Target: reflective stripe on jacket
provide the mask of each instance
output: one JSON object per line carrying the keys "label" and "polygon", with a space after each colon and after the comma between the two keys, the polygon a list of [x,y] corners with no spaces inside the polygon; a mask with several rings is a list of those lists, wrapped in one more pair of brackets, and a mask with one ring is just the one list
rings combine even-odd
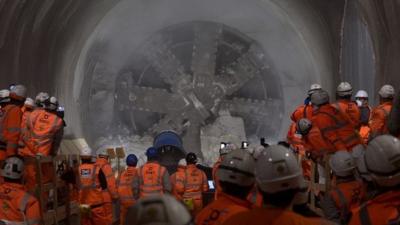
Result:
{"label": "reflective stripe on jacket", "polygon": [[27,127],[22,136],[22,140],[28,150],[34,155],[40,153],[45,156],[48,156],[52,154],[53,147],[53,143],[55,139],[56,135],[63,127],[63,123],[62,119],[55,114],[47,111],[43,109],[35,109],[29,116],[27,120]]}
{"label": "reflective stripe on jacket", "polygon": [[85,204],[89,205],[94,206],[102,205],[104,203],[103,198],[102,190],[99,179],[100,167],[95,164],[86,164],[88,163],[79,165],[79,200],[80,204]]}
{"label": "reflective stripe on jacket", "polygon": [[19,184],[9,183],[4,183],[0,185],[0,204],[1,208],[0,213],[0,219],[11,223],[12,224],[18,224],[39,225],[41,220],[40,213],[40,208],[38,200],[36,198],[25,191],[23,186]]}
{"label": "reflective stripe on jacket", "polygon": [[[155,162],[148,162],[141,167],[140,167],[138,171],[139,177],[139,183],[140,197],[144,197],[155,194],[162,194],[164,193],[166,189],[164,182],[167,182],[163,179],[167,174],[167,181],[169,186],[170,186],[169,182],[169,177],[168,172],[167,172],[165,167],[161,166],[159,163]],[[170,187],[166,188],[170,189]]]}
{"label": "reflective stripe on jacket", "polygon": [[369,201],[353,211],[353,215],[350,221],[349,225],[381,225],[400,224],[400,214],[399,210],[400,206],[400,191],[389,191],[385,193],[380,195]]}
{"label": "reflective stripe on jacket", "polygon": [[336,150],[346,150],[350,151],[355,146],[363,143],[361,138],[358,133],[358,131],[354,128],[353,124],[348,121],[341,112],[330,105],[326,104],[321,106],[314,113],[312,121],[313,125],[318,127],[323,137],[327,140],[334,146]]}
{"label": "reflective stripe on jacket", "polygon": [[128,167],[121,175],[118,185],[118,192],[120,200],[121,205],[126,206],[132,206],[135,202],[135,197],[132,189],[133,189],[134,185],[133,183],[135,179],[138,175],[138,170],[134,167]]}
{"label": "reflective stripe on jacket", "polygon": [[349,100],[338,100],[338,101],[332,104],[332,106],[339,110],[348,120],[349,122],[353,124],[354,128],[357,129],[360,125],[360,120],[361,116],[359,108],[357,104],[357,103],[354,102]]}
{"label": "reflective stripe on jacket", "polygon": [[378,106],[372,110],[372,112],[369,123],[369,128],[370,126],[372,138],[378,135],[386,134],[389,133],[388,130],[387,125],[388,117],[391,111],[392,107],[392,103],[391,102],[387,102]]}
{"label": "reflective stripe on jacket", "polygon": [[5,106],[2,110],[2,117],[0,127],[0,140],[1,144],[0,148],[4,149],[5,148],[8,156],[13,155],[17,153],[18,145],[21,133],[21,124],[22,114],[21,107],[13,104],[10,104]]}

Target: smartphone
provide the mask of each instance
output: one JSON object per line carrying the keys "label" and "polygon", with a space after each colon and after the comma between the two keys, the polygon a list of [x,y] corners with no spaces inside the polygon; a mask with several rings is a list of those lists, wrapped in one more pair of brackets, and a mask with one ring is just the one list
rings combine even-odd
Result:
{"label": "smartphone", "polygon": [[216,189],[215,188],[214,181],[212,180],[208,180],[208,185],[210,190]]}
{"label": "smartphone", "polygon": [[249,145],[250,144],[246,141],[242,141],[241,149],[242,148],[243,149],[247,149]]}
{"label": "smartphone", "polygon": [[225,148],[227,144],[225,142],[221,142],[220,145],[220,149],[224,149]]}

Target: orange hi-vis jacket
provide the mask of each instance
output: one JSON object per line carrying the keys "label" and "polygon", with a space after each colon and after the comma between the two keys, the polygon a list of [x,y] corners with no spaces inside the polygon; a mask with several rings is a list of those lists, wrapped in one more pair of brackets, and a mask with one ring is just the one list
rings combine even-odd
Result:
{"label": "orange hi-vis jacket", "polygon": [[364,125],[360,127],[360,131],[359,132],[360,136],[362,139],[364,144],[366,145],[368,144],[371,130],[369,126],[365,125]]}
{"label": "orange hi-vis jacket", "polygon": [[336,149],[327,138],[324,137],[321,132],[317,126],[313,126],[307,135],[303,137],[303,139],[305,143],[307,151],[311,153],[314,156],[318,158],[323,156],[328,153],[332,153],[336,151]]}
{"label": "orange hi-vis jacket", "polygon": [[139,187],[140,193],[139,191],[140,198],[156,194],[164,194],[165,190],[163,178],[167,172],[166,168],[160,165],[159,163],[155,162],[148,162],[141,167],[140,167],[138,171],[139,177]]}
{"label": "orange hi-vis jacket", "polygon": [[25,156],[33,156],[39,153],[45,156],[48,156],[54,154],[56,149],[54,149],[53,143],[58,133],[63,127],[63,123],[62,119],[55,114],[47,111],[43,109],[35,109],[30,115],[27,120],[27,126],[25,130],[22,135],[22,140],[25,145],[24,149],[20,153]]}
{"label": "orange hi-vis jacket", "polygon": [[20,138],[21,132],[21,124],[22,114],[21,107],[13,104],[9,104],[1,109],[0,116],[0,160],[5,160],[6,157],[17,154],[18,150],[18,143]]}
{"label": "orange hi-vis jacket", "polygon": [[21,138],[19,144],[22,145],[23,145],[22,136],[23,133],[26,132],[27,128],[27,125],[28,119],[30,115],[33,111],[33,108],[23,107],[22,109],[23,115],[22,113],[21,126]]}
{"label": "orange hi-vis jacket", "polygon": [[293,112],[291,116],[291,120],[295,123],[297,123],[300,119],[305,118],[311,120],[313,115],[313,109],[312,105],[302,105],[298,107],[297,108],[294,112]]}
{"label": "orange hi-vis jacket", "polygon": [[174,197],[178,200],[183,201],[184,185],[183,186],[185,179],[185,172],[186,166],[179,166],[178,165],[177,170],[174,174],[171,175],[170,179],[172,187],[172,193]]}
{"label": "orange hi-vis jacket", "polygon": [[86,204],[92,206],[96,206],[101,207],[104,203],[102,190],[99,178],[100,169],[99,165],[86,163],[79,166],[79,200],[80,204]]}
{"label": "orange hi-vis jacket", "polygon": [[8,183],[7,182],[0,185],[0,208],[1,206],[0,215],[0,221],[4,221],[7,224],[13,224],[20,225],[24,224],[31,225],[37,225],[41,224],[40,207],[38,200],[27,192],[26,192],[22,184]]}
{"label": "orange hi-vis jacket", "polygon": [[369,126],[371,130],[371,134],[374,136],[381,135],[389,133],[387,126],[388,117],[391,111],[392,107],[392,102],[386,102],[374,108],[372,111],[369,123]]}
{"label": "orange hi-vis jacket", "polygon": [[343,221],[347,221],[351,214],[351,210],[359,207],[364,200],[366,193],[365,188],[362,182],[354,180],[356,181],[344,182],[336,184],[331,191],[329,196],[333,201],[335,205],[335,208],[339,211],[340,217]]}
{"label": "orange hi-vis jacket", "polygon": [[212,177],[214,182],[215,188],[214,200],[218,199],[218,196],[221,192],[222,194],[222,187],[220,185],[219,180],[217,175],[217,171],[222,161],[222,157],[218,157],[220,158],[215,163],[213,166],[212,171]]}
{"label": "orange hi-vis jacket", "polygon": [[134,179],[138,176],[138,172],[136,167],[128,167],[121,175],[118,186],[118,192],[120,200],[121,205],[127,206],[131,206],[136,202],[134,194],[132,190],[133,186]]}
{"label": "orange hi-vis jacket", "polygon": [[239,213],[231,217],[222,224],[225,225],[286,225],[333,225],[333,223],[324,220],[320,218],[307,218],[293,212],[293,211],[281,209],[270,207],[266,208],[255,208],[249,211]]}
{"label": "orange hi-vis jacket", "polygon": [[350,221],[349,225],[381,225],[400,224],[400,214],[399,210],[400,206],[400,191],[389,191],[374,198],[353,211],[353,215]]}
{"label": "orange hi-vis jacket", "polygon": [[361,114],[358,106],[357,103],[349,100],[347,100],[342,99],[332,104],[332,106],[339,110],[343,115],[348,116],[349,121],[353,124],[355,128],[358,128],[359,127],[361,122],[360,121]]}
{"label": "orange hi-vis jacket", "polygon": [[223,192],[219,194],[218,199],[214,201],[208,205],[202,210],[197,215],[195,219],[195,225],[219,225],[224,223],[228,219],[238,213],[247,211],[251,209],[251,203],[245,200],[240,199],[233,196],[228,195]]}
{"label": "orange hi-vis jacket", "polygon": [[203,192],[206,192],[208,189],[208,181],[205,173],[199,169],[194,164],[190,164],[186,167],[185,171],[183,183],[177,186],[178,188],[178,192],[183,192],[182,195],[183,201],[190,200],[188,201],[193,201],[193,209],[189,210],[195,215],[203,208]]}
{"label": "orange hi-vis jacket", "polygon": [[110,164],[107,159],[99,157],[98,157],[95,164],[98,165],[104,174],[106,178],[107,182],[107,189],[103,189],[103,196],[104,202],[108,203],[112,203],[112,200],[118,198],[118,193],[117,189],[116,180]]}
{"label": "orange hi-vis jacket", "polygon": [[320,106],[321,107],[314,112],[314,114],[312,121],[313,125],[318,127],[321,133],[323,138],[331,143],[335,148],[335,150],[346,150],[351,151],[353,147],[359,144],[363,143],[361,138],[358,133],[358,131],[354,128],[353,124],[349,122],[347,118],[338,110],[332,106],[328,104]]}
{"label": "orange hi-vis jacket", "polygon": [[135,197],[135,193],[133,193],[133,188],[134,184],[133,183],[135,179],[138,175],[136,167],[132,167],[130,166],[122,173],[119,181],[118,188],[118,192],[120,200],[120,223],[121,225],[125,225],[125,218],[129,208],[130,207],[134,205],[136,201]]}
{"label": "orange hi-vis jacket", "polygon": [[297,127],[296,123],[292,123],[287,134],[287,141],[291,146],[294,149],[302,155],[304,155],[305,151],[305,144],[302,138],[302,135],[298,134],[297,131]]}

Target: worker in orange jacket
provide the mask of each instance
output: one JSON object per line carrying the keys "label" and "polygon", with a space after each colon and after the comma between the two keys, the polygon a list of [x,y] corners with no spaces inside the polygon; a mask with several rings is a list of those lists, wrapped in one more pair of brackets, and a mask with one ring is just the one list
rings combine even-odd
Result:
{"label": "worker in orange jacket", "polygon": [[295,111],[292,113],[291,118],[292,122],[290,126],[289,130],[287,134],[287,141],[291,146],[291,147],[304,156],[304,150],[305,152],[304,145],[301,135],[297,132],[297,124],[300,119],[305,118],[309,119],[310,121],[312,118],[313,112],[313,108],[311,102],[311,95],[315,92],[321,90],[321,85],[317,84],[312,84],[309,90],[308,89],[307,97],[304,102],[304,104],[297,107]]}
{"label": "worker in orange jacket", "polygon": [[[28,190],[34,191],[36,185],[36,176],[37,170],[35,160],[32,159],[35,157],[40,157],[55,156],[60,145],[63,135],[63,124],[62,119],[57,116],[56,112],[58,105],[58,101],[55,97],[51,97],[44,100],[43,107],[35,109],[28,117],[26,127],[21,135],[21,140],[23,144],[23,148],[19,152],[20,155],[27,157],[25,179]],[[45,171],[42,175],[42,184],[51,183],[55,175],[53,174],[53,162],[42,163],[42,171]],[[44,195],[45,200],[48,198]]]}
{"label": "worker in orange jacket", "polygon": [[317,126],[313,126],[312,122],[309,120],[304,118],[304,119],[299,120],[297,124],[297,128],[299,133],[301,134],[306,147],[305,147],[307,152],[311,159],[315,161],[316,162],[321,162],[321,161],[326,153],[327,154],[334,153],[336,150],[334,146],[327,140],[324,138],[321,132]]}
{"label": "worker in orange jacket", "polygon": [[389,85],[385,85],[380,89],[379,93],[380,101],[380,105],[374,108],[372,112],[369,124],[371,131],[370,139],[371,139],[379,135],[386,134],[390,133],[389,132],[387,126],[387,122],[393,105],[393,101],[395,93],[393,86]]}
{"label": "worker in orange jacket", "polygon": [[0,184],[0,203],[1,207],[0,214],[0,223],[3,222],[6,224],[22,224],[37,225],[41,224],[41,220],[40,205],[37,199],[33,196],[28,193],[24,188],[22,184],[22,177],[24,169],[24,162],[18,157],[14,156],[6,159],[5,164],[2,171],[2,176],[4,180],[4,183]]}
{"label": "worker in orange jacket", "polygon": [[201,170],[196,167],[197,160],[197,156],[193,153],[187,153],[186,160],[187,166],[185,170],[185,174],[183,182],[179,184],[177,189],[178,193],[182,193],[183,201],[188,208],[192,215],[193,216],[197,215],[203,207],[203,193],[208,191],[208,182],[206,174]]}
{"label": "worker in orange jacket", "polygon": [[18,143],[20,138],[21,132],[21,127],[22,113],[21,109],[24,103],[26,96],[27,91],[24,85],[15,85],[9,93],[9,98],[5,98],[1,105],[2,111],[2,115],[0,127],[0,161],[4,161],[7,156],[16,155],[18,152]]}
{"label": "worker in orange jacket", "polygon": [[351,84],[347,82],[342,82],[338,85],[337,89],[336,94],[337,101],[332,104],[333,106],[349,119],[349,122],[352,123],[355,129],[359,129],[360,125],[360,112],[357,103],[351,100],[353,92],[353,90]]}
{"label": "worker in orange jacket", "polygon": [[221,142],[220,148],[219,151],[220,156],[216,162],[214,164],[212,170],[212,177],[214,182],[215,188],[214,200],[216,200],[218,197],[219,193],[223,192],[222,191],[222,189],[219,183],[219,179],[217,175],[217,172],[220,165],[225,155],[237,148],[236,147],[234,144],[230,143]]}
{"label": "worker in orange jacket", "polygon": [[228,219],[238,213],[250,210],[252,204],[246,199],[253,187],[255,182],[254,173],[255,159],[247,150],[241,149],[236,149],[225,155],[217,171],[217,174],[222,190],[217,199],[207,206],[196,215],[195,222],[196,225],[218,225],[223,223]]}
{"label": "worker in orange jacket", "polygon": [[103,190],[106,190],[108,185],[106,177],[104,173],[101,169],[99,165],[95,164],[92,160],[95,155],[93,151],[90,147],[85,147],[81,149],[80,155],[82,162],[78,169],[79,179],[79,200],[81,212],[81,225],[109,225],[108,216],[106,212],[104,207]]}
{"label": "worker in orange jacket", "polygon": [[365,162],[366,167],[377,187],[378,194],[374,198],[363,204],[352,212],[352,217],[348,225],[375,225],[400,224],[400,215],[399,211],[400,205],[400,193],[399,189],[400,181],[400,165],[399,161],[400,157],[400,140],[390,135],[383,135],[372,139],[366,149],[363,159]]}
{"label": "worker in orange jacket", "polygon": [[98,156],[95,163],[101,170],[104,174],[107,182],[107,188],[103,189],[103,192],[102,190],[104,204],[103,205],[106,214],[106,218],[107,224],[111,225],[113,222],[113,202],[114,202],[119,198],[117,189],[116,180],[111,166],[109,162],[109,158],[108,154],[105,149],[101,149],[98,153]]}
{"label": "worker in orange jacket", "polygon": [[183,202],[184,185],[186,169],[187,164],[185,159],[181,159],[178,163],[177,171],[171,175],[170,179],[172,190],[172,195],[178,200]]}
{"label": "worker in orange jacket", "polygon": [[326,195],[321,203],[322,208],[324,211],[325,218],[326,218],[339,224],[347,224],[351,216],[351,210],[359,207],[364,200],[365,194],[365,190],[362,181],[356,179],[355,175],[356,165],[355,161],[350,153],[346,151],[337,151],[329,160],[329,165],[333,172],[333,179],[335,182],[331,191]]}
{"label": "worker in orange jacket", "polygon": [[138,176],[137,169],[136,167],[138,162],[138,158],[133,154],[129,154],[126,159],[126,163],[127,167],[126,170],[122,172],[119,182],[118,187],[118,192],[120,200],[120,224],[123,225],[125,224],[125,219],[129,208],[134,205],[136,201],[135,196],[137,196],[137,193],[133,193],[134,190],[132,188],[134,179]]}
{"label": "worker in orange jacket", "polygon": [[157,194],[171,193],[171,189],[170,177],[167,169],[158,162],[158,150],[153,147],[151,147],[146,150],[147,162],[138,169],[138,178],[134,182],[134,186],[133,188],[138,190],[139,196],[141,198]]}
{"label": "worker in orange jacket", "polygon": [[359,144],[363,143],[361,138],[358,132],[355,128],[353,124],[349,122],[347,118],[338,110],[329,104],[329,95],[326,91],[322,90],[313,93],[311,97],[311,101],[315,109],[312,121],[313,126],[318,127],[321,133],[323,138],[330,142],[335,148],[335,150],[345,150],[351,151],[353,147]]}
{"label": "worker in orange jacket", "polygon": [[372,110],[368,102],[369,97],[367,92],[363,90],[359,90],[355,96],[356,102],[359,108],[360,112],[360,122],[361,126],[359,131],[361,138],[362,138],[365,145],[367,144],[369,140],[370,132],[369,121],[371,116]]}
{"label": "worker in orange jacket", "polygon": [[35,104],[32,98],[26,98],[24,105],[21,110],[23,114],[22,116],[21,125],[21,134],[26,131],[27,127],[27,122],[30,115],[34,110],[35,108]]}
{"label": "worker in orange jacket", "polygon": [[257,185],[263,196],[264,200],[264,205],[250,210],[245,210],[234,215],[229,218],[222,223],[224,225],[263,225],[267,224],[298,225],[320,225],[329,224],[331,223],[320,218],[306,218],[292,211],[292,206],[295,202],[295,198],[299,191],[306,185],[296,157],[292,151],[281,145],[275,145],[269,147],[258,159],[255,166],[255,173]]}

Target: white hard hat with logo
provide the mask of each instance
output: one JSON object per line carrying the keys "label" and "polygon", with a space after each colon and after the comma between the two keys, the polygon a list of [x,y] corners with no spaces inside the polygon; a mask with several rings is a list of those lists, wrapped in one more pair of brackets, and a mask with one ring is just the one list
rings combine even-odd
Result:
{"label": "white hard hat with logo", "polygon": [[0,103],[5,103],[10,102],[10,91],[7,89],[2,89],[4,90],[0,90]]}
{"label": "white hard hat with logo", "polygon": [[384,85],[384,87],[383,85],[379,91],[379,96],[383,98],[393,98],[395,94],[395,91],[393,86],[391,85]]}
{"label": "white hard hat with logo", "polygon": [[255,164],[255,160],[253,156],[246,150],[242,149],[236,149],[226,155],[223,159],[217,171],[217,175],[220,181],[232,183],[241,186],[249,186],[253,185],[255,181],[254,174]]}
{"label": "white hard hat with logo", "polygon": [[23,85],[18,84],[18,85],[13,86],[10,91],[10,98],[20,100],[25,100],[27,96],[27,88]]}
{"label": "white hard hat with logo", "polygon": [[350,83],[346,82],[341,82],[338,86],[336,92],[338,96],[343,97],[347,96],[352,95],[353,91],[353,89]]}
{"label": "white hard hat with logo", "polygon": [[256,164],[256,168],[255,172],[257,184],[261,191],[268,193],[275,193],[292,189],[300,189],[305,187],[305,183],[301,168],[296,157],[292,151],[285,147],[280,145],[274,145],[267,148],[259,158]]}
{"label": "white hard hat with logo", "polygon": [[365,164],[367,169],[371,174],[371,176],[375,183],[382,187],[394,187],[400,185],[400,142],[397,138],[390,135],[382,135],[373,139],[368,145],[364,156],[365,160]]}
{"label": "white hard hat with logo", "polygon": [[319,84],[313,84],[309,87],[311,88],[308,90],[308,95],[310,95],[315,92],[315,91],[323,89],[321,88],[323,87]]}
{"label": "white hard hat with logo", "polygon": [[2,176],[6,178],[13,179],[21,179],[23,175],[24,167],[24,163],[21,158],[15,157],[11,157],[7,159],[6,159],[3,170],[2,171]]}
{"label": "white hard hat with logo", "polygon": [[155,195],[140,199],[134,206],[129,209],[127,215],[125,224],[146,225],[194,225],[190,214],[184,205],[168,194],[162,195]]}
{"label": "white hard hat with logo", "polygon": [[344,150],[342,150],[334,153],[331,157],[329,161],[329,164],[334,174],[340,177],[345,177],[349,176],[354,175],[354,173],[356,166],[353,156],[348,152]]}

